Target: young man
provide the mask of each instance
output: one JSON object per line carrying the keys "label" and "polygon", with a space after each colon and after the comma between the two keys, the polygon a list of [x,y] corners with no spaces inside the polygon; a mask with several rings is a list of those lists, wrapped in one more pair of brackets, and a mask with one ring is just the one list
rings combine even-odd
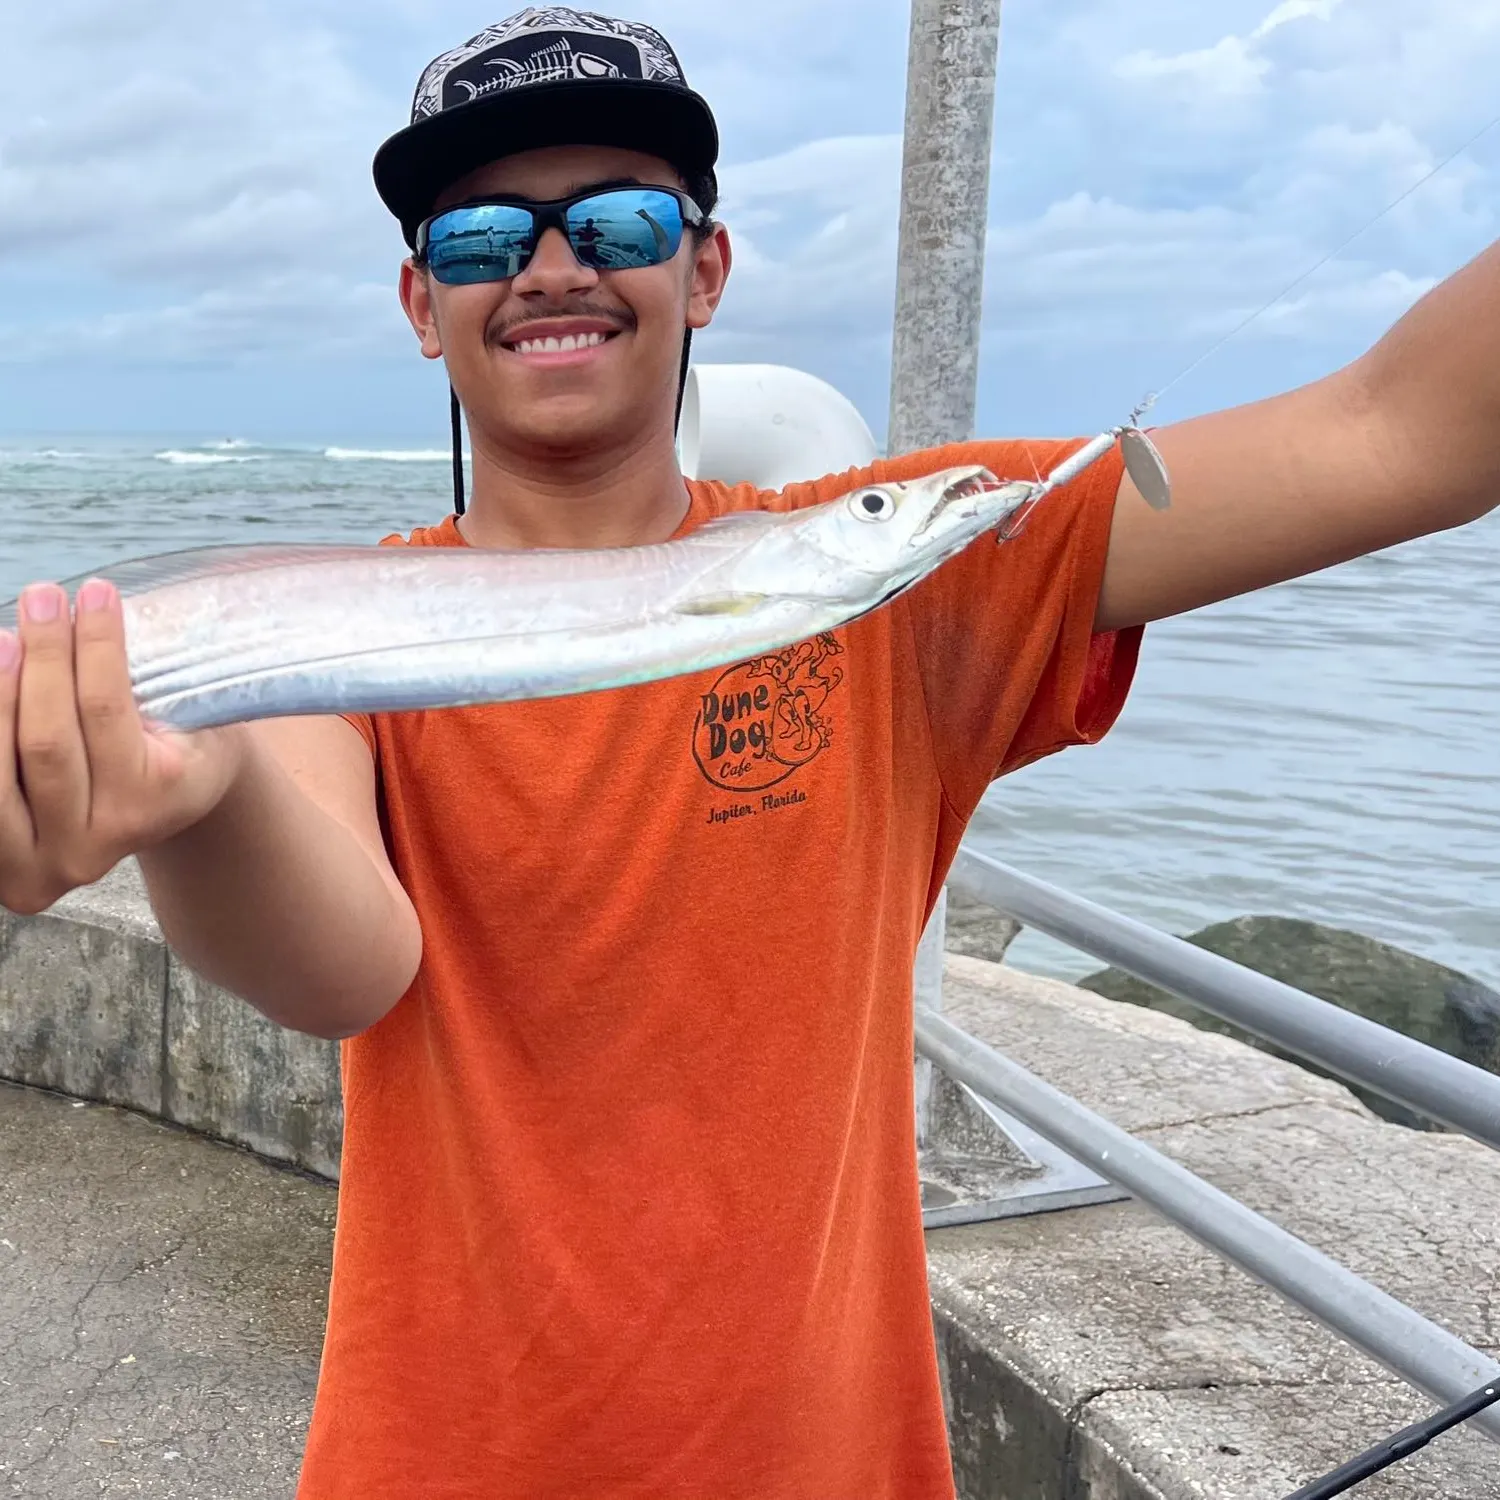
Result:
{"label": "young man", "polygon": [[[717,1500],[935,1500],[953,1494],[927,1301],[912,1125],[911,965],[916,941],[971,812],[996,775],[1106,732],[1124,702],[1144,623],[1479,517],[1500,498],[1500,255],[1492,251],[1431,295],[1358,363],[1304,391],[1160,432],[1176,505],[1156,515],[1110,462],[1050,498],[1016,542],[981,541],[902,599],[830,636],[718,673],[579,698],[362,720],[310,719],[176,737],[141,725],[130,698],[118,602],[109,587],[28,590],[20,643],[0,642],[1,900],[31,912],[138,852],[167,938],[187,961],[285,1026],[342,1041],[347,1128],[326,1348],[300,1500],[707,1497]],[[413,546],[613,546],[664,540],[735,508],[803,506],[861,484],[974,461],[1013,476],[1060,457],[1066,445],[991,443],[898,458],[775,496],[682,481],[672,441],[687,332],[710,322],[731,269],[728,235],[711,221],[716,132],[664,40],[645,27],[560,9],[525,12],[436,61],[423,76],[412,126],[382,148],[376,180],[413,246],[400,291],[426,357],[444,360],[473,432],[473,507],[407,539]]]}

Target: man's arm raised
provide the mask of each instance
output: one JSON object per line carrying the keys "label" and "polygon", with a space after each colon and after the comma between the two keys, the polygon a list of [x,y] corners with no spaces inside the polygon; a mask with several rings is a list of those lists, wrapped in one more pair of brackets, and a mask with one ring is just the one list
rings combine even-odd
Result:
{"label": "man's arm raised", "polygon": [[1150,510],[1127,478],[1122,482],[1096,624],[1101,631],[1142,624],[1312,572],[1418,537],[1478,520],[1500,501],[1500,244],[1424,296],[1369,353],[1332,376],[1291,393],[1160,429],[1152,434],[1172,475],[1174,505],[1164,513]]}

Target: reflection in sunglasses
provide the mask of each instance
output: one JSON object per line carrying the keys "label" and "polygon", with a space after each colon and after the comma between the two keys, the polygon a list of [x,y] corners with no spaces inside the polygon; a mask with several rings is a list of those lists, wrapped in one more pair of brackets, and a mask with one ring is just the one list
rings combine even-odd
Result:
{"label": "reflection in sunglasses", "polygon": [[439,279],[459,283],[509,279],[523,272],[536,252],[541,232],[553,227],[563,232],[579,263],[601,270],[645,268],[670,260],[678,251],[687,217],[683,200],[665,189],[615,189],[550,203],[474,203],[435,216],[426,226],[421,251]]}
{"label": "reflection in sunglasses", "polygon": [[669,259],[674,252],[671,247],[671,239],[664,226],[645,209],[641,208],[636,211],[638,216],[649,226],[655,239],[658,258],[662,260]]}

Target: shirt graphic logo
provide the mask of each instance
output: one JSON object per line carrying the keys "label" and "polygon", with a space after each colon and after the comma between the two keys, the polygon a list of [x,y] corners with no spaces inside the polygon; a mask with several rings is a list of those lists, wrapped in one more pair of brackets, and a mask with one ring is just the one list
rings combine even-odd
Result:
{"label": "shirt graphic logo", "polygon": [[836,660],[844,651],[832,634],[823,634],[777,653],[763,656],[727,669],[702,698],[694,730],[693,755],[704,777],[714,786],[732,791],[759,791],[776,785],[815,758],[834,741],[834,726],[827,702],[845,678]]}

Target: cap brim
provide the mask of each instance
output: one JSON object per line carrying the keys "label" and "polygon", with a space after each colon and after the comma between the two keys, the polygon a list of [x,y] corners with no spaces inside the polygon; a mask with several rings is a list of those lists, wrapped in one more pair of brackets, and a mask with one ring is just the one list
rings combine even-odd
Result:
{"label": "cap brim", "polygon": [[377,189],[386,206],[400,221],[409,246],[440,194],[463,176],[496,159],[541,147],[567,145],[613,146],[661,157],[683,173],[705,172],[715,167],[720,143],[710,107],[699,95],[683,87],[635,79],[581,81],[522,88],[476,100],[414,123],[387,140],[375,156],[374,173]]}

